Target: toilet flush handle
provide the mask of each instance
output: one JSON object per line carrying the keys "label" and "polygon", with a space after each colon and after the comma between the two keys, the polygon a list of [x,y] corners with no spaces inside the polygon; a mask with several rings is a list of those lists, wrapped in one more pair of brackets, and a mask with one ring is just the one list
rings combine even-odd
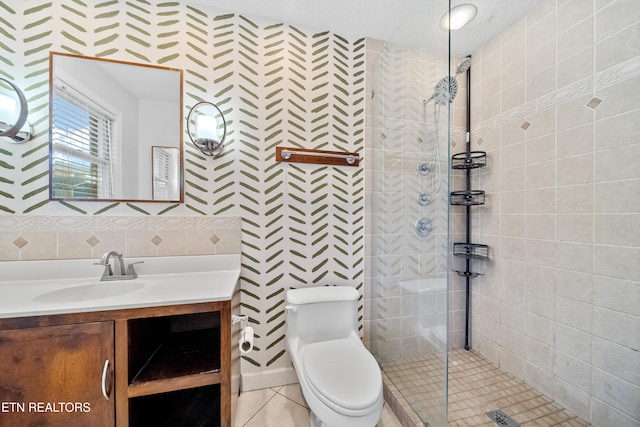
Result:
{"label": "toilet flush handle", "polygon": [[292,306],[286,305],[285,308],[286,310],[291,312],[292,314],[296,314],[297,312],[297,308],[296,308]]}

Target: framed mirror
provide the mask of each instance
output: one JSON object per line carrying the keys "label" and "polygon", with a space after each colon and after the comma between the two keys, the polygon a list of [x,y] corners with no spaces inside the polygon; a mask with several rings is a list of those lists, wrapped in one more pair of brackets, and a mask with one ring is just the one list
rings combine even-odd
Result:
{"label": "framed mirror", "polygon": [[[182,70],[60,53],[50,52],[50,200],[144,201],[149,202],[183,202],[182,97]],[[171,153],[162,159],[173,163],[164,165],[166,171],[171,171],[161,191],[154,170],[154,153],[159,146],[158,153]]]}

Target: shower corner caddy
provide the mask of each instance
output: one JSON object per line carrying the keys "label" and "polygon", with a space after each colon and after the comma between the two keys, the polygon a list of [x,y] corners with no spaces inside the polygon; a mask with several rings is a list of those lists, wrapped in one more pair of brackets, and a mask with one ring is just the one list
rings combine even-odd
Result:
{"label": "shower corner caddy", "polygon": [[450,204],[456,206],[466,206],[466,241],[453,243],[453,255],[467,259],[465,270],[454,270],[458,275],[466,277],[476,277],[482,273],[475,272],[471,271],[471,259],[488,259],[488,255],[489,249],[488,245],[471,243],[471,206],[481,205],[485,203],[485,192],[482,190],[471,190],[471,170],[478,168],[485,167],[487,158],[486,152],[482,151],[470,151],[468,148],[467,151],[452,155],[451,168],[459,170],[466,170],[466,189],[461,191],[454,191],[450,193]]}

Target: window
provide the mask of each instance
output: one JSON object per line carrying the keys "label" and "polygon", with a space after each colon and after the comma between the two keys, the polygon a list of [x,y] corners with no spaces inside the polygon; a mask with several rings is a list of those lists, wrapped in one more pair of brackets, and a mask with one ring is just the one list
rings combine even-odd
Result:
{"label": "window", "polygon": [[152,196],[153,200],[174,200],[179,199],[180,183],[180,154],[179,149],[172,147],[166,147],[152,146],[153,179]]}
{"label": "window", "polygon": [[112,199],[116,197],[117,184],[115,177],[120,176],[117,170],[119,165],[115,140],[116,115],[110,112],[95,101],[90,99],[60,79],[56,79],[53,86],[52,107],[52,181],[55,185],[52,191],[53,198]]}

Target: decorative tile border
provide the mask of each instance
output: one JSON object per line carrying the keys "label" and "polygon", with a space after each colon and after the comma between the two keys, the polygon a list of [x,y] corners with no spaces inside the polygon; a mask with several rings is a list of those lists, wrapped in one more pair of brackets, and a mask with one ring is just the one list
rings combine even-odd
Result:
{"label": "decorative tile border", "polygon": [[73,258],[93,258],[98,257],[107,250],[118,250],[126,256],[152,256],[171,255],[176,256],[193,255],[241,253],[241,231],[242,220],[238,217],[157,217],[107,216],[90,217],[80,216],[32,216],[13,215],[0,217],[0,260],[66,259]]}
{"label": "decorative tile border", "polygon": [[41,230],[92,230],[96,228],[96,217],[74,216],[36,216],[37,220],[37,228]]}
{"label": "decorative tile border", "polygon": [[[496,116],[472,126],[472,134],[476,134],[503,126],[508,123],[519,120],[523,120],[528,116],[589,94],[593,94],[594,90],[599,90],[619,83],[640,74],[640,55],[600,72],[593,76],[585,78],[565,87],[556,90],[541,97],[504,112]],[[589,104],[589,108],[595,108],[603,100],[595,98],[600,101],[593,106],[593,98]]]}

